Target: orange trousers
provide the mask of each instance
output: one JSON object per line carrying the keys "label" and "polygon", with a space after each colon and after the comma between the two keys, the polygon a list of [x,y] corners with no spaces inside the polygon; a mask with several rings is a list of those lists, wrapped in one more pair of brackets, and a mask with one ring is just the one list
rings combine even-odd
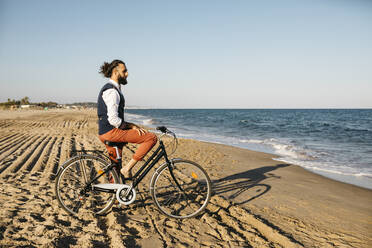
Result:
{"label": "orange trousers", "polygon": [[[157,137],[155,134],[148,132],[144,134],[140,135],[137,130],[132,129],[124,130],[115,128],[99,136],[99,138],[103,143],[105,140],[115,142],[122,142],[140,144],[139,148],[136,151],[132,158],[137,161],[141,160],[151,149],[157,142]],[[115,149],[106,145],[108,151],[111,158],[116,159],[116,153]],[[121,156],[122,151],[122,147],[118,147]]]}

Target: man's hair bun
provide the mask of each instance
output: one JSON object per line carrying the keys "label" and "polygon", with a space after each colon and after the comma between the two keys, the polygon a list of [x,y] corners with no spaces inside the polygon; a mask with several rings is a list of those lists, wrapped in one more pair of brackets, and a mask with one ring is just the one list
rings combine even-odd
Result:
{"label": "man's hair bun", "polygon": [[122,64],[126,65],[125,64],[123,61],[119,60],[113,60],[111,63],[105,62],[103,64],[100,68],[99,74],[100,73],[101,73],[105,76],[103,77],[110,78],[113,70],[117,65]]}

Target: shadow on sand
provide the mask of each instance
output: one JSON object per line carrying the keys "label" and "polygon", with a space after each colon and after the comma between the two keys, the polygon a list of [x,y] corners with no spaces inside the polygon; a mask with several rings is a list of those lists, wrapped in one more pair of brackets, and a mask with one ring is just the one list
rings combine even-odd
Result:
{"label": "shadow on sand", "polygon": [[214,194],[218,195],[222,195],[229,199],[235,199],[239,196],[244,193],[245,199],[240,202],[236,202],[237,206],[238,205],[244,204],[257,198],[263,195],[268,192],[271,188],[271,186],[267,184],[261,183],[264,180],[270,178],[275,178],[279,179],[280,177],[272,173],[271,172],[277,169],[285,167],[290,166],[289,164],[280,164],[273,166],[267,166],[258,168],[235,174],[227,176],[223,178],[213,181],[213,186]]}

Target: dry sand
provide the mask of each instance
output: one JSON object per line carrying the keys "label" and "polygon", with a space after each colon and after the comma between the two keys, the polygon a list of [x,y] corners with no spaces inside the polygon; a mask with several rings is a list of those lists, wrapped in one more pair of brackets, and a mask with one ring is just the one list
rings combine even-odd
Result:
{"label": "dry sand", "polygon": [[[147,182],[140,185],[138,197],[134,204],[124,208],[115,207],[105,216],[82,219],[72,217],[65,213],[59,206],[54,194],[54,175],[59,165],[69,157],[74,149],[105,149],[96,136],[97,128],[95,111],[61,110],[37,111],[0,111],[0,247],[26,246],[31,247],[372,247],[372,191],[328,179],[311,173],[297,166],[282,163],[272,160],[273,155],[245,150],[228,146],[182,139],[174,157],[181,157],[193,160],[203,165],[210,175],[214,186],[214,194],[205,213],[196,218],[184,220],[175,220],[160,214],[152,203]],[[132,153],[125,149],[124,157],[128,159]]]}

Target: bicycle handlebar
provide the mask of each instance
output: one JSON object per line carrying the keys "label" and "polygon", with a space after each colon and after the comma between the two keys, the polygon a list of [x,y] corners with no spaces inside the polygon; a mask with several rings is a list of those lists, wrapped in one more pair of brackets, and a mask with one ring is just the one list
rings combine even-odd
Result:
{"label": "bicycle handlebar", "polygon": [[173,143],[174,141],[173,146],[174,144],[173,150],[170,154],[174,153],[177,148],[178,144],[178,141],[176,136],[174,132],[171,131],[164,126],[159,126],[155,128],[163,134],[161,135],[160,135],[159,139],[161,139],[164,135],[168,135],[167,134],[172,136],[173,138]]}
{"label": "bicycle handlebar", "polygon": [[161,131],[163,133],[167,133],[169,130],[164,126],[159,126],[155,129]]}
{"label": "bicycle handlebar", "polygon": [[176,137],[175,133],[171,131],[164,126],[160,126],[156,127],[156,130],[160,131],[162,133],[161,138],[163,135],[170,134],[172,136],[173,136],[174,139],[176,139]]}

